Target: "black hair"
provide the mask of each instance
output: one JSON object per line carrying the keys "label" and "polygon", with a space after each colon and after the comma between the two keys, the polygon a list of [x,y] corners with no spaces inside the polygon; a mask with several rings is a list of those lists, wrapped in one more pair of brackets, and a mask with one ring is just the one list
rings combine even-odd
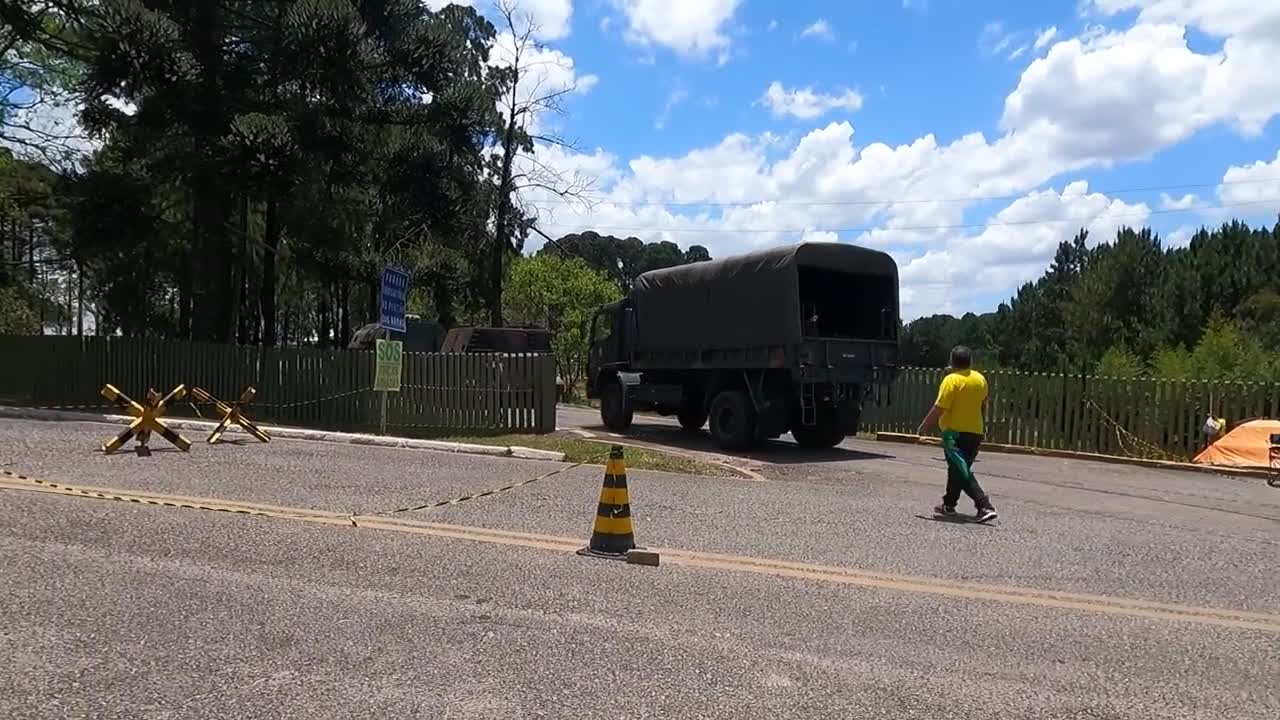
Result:
{"label": "black hair", "polygon": [[952,349],[950,356],[950,364],[953,369],[960,370],[970,369],[972,362],[972,352],[967,346],[959,345]]}

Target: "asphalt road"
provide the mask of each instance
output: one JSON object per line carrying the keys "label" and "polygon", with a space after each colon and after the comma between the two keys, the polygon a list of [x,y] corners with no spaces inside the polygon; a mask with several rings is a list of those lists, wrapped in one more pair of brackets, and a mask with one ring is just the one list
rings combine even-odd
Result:
{"label": "asphalt road", "polygon": [[[543,543],[501,542],[389,531],[0,490],[0,651],[12,660],[0,673],[0,716],[20,718],[535,717],[798,717],[1274,718],[1280,710],[1280,492],[1256,481],[989,455],[977,467],[1003,514],[993,528],[930,521],[943,470],[934,449],[866,444],[811,459],[792,446],[761,452],[766,482],[631,472],[629,478],[638,542],[659,548],[822,565],[806,573],[746,571],[741,563],[667,563],[653,569],[579,557],[559,546],[589,537],[601,468],[582,467],[508,493],[411,516],[420,521],[541,534]],[[560,464],[294,441],[194,448],[193,452],[104,457],[92,448],[116,429],[104,425],[0,421],[0,467],[58,482],[342,512],[382,510],[475,492],[564,467]],[[1055,605],[1049,601],[976,598],[947,580],[1255,612],[1262,629]],[[838,568],[865,572],[868,579],[836,580]]]}

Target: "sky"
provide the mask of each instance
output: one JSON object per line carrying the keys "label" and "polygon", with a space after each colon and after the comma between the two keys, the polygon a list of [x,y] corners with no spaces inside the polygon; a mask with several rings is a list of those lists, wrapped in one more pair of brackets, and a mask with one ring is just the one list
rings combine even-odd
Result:
{"label": "sky", "polygon": [[[1119,226],[1151,226],[1169,247],[1185,244],[1196,229],[1234,218],[1270,226],[1280,214],[1280,40],[1280,3],[1273,0],[1040,0],[1036,2],[931,0],[508,0],[517,4],[518,33],[530,28],[538,46],[527,49],[520,92],[526,98],[562,93],[560,112],[537,115],[535,132],[570,144],[540,143],[520,167],[580,192],[572,199],[534,188],[521,193],[539,228],[553,237],[585,230],[707,247],[715,257],[801,241],[836,241],[883,249],[898,261],[904,320],[939,313],[989,312],[1044,271],[1058,244],[1087,227],[1093,243],[1109,241]],[[504,31],[491,62],[510,62],[512,35]],[[473,5],[496,21],[493,0],[454,0]],[[65,122],[70,112],[53,112],[36,126]],[[525,248],[536,252],[542,239],[534,233]]]}
{"label": "sky", "polygon": [[1152,226],[1170,247],[1186,243],[1195,229],[1234,217],[1270,225],[1280,212],[1280,85],[1280,3],[1254,0],[1065,0],[962,2],[958,0],[786,0],[518,0],[542,46],[532,64],[540,91],[568,89],[560,113],[538,118],[538,131],[572,141],[572,150],[545,144],[534,154],[539,165],[556,169],[567,185],[590,186],[585,202],[531,190],[523,196],[552,238],[581,230],[707,246],[715,257],[801,240],[855,243],[888,251],[899,264],[904,319],[938,313],[990,312],[1045,269],[1059,242],[1087,227],[1093,243],[1111,240],[1119,226]]}

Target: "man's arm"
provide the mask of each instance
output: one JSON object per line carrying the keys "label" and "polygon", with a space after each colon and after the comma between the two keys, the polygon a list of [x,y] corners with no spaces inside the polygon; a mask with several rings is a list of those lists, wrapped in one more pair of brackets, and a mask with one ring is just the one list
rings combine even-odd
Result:
{"label": "man's arm", "polygon": [[937,424],[939,418],[944,411],[943,408],[935,404],[931,408],[926,416],[919,425],[916,435],[923,436]]}
{"label": "man's arm", "polygon": [[937,424],[940,417],[952,405],[954,392],[953,386],[948,382],[949,378],[944,378],[939,387],[939,391],[934,404],[920,424],[917,430],[917,436],[923,436]]}

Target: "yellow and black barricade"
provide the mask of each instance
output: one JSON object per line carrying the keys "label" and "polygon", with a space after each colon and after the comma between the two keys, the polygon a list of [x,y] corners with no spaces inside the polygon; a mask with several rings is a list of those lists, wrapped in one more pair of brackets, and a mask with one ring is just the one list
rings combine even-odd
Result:
{"label": "yellow and black barricade", "polygon": [[163,423],[160,418],[172,402],[186,396],[186,385],[179,385],[162,399],[153,389],[149,390],[145,404],[138,403],[109,383],[102,389],[101,394],[107,399],[117,404],[135,419],[125,430],[102,446],[102,451],[107,454],[113,454],[132,438],[137,437],[140,449],[139,454],[143,454],[151,432],[154,431],[184,452],[189,451],[191,443]]}
{"label": "yellow and black barricade", "polygon": [[223,402],[202,388],[196,387],[191,390],[191,397],[196,403],[211,404],[222,417],[220,422],[211,433],[207,440],[210,445],[218,442],[228,427],[233,423],[261,442],[266,443],[270,441],[270,436],[244,415],[244,410],[256,396],[256,389],[252,387],[245,388],[238,401],[230,403]]}

